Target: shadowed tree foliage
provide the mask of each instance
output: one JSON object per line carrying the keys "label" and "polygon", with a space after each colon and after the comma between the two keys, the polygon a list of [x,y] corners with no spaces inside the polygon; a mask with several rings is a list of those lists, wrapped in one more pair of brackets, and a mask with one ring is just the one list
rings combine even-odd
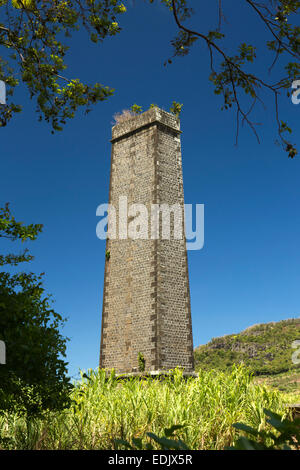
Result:
{"label": "shadowed tree foliage", "polygon": [[[70,387],[69,380],[66,376],[66,364],[64,360],[66,347],[66,339],[60,334],[59,329],[64,323],[63,318],[50,307],[50,297],[45,294],[42,284],[42,275],[22,272],[15,274],[3,271],[0,275],[0,339],[6,343],[6,364],[0,366],[0,410],[14,409],[15,411],[24,412],[31,416],[40,412],[45,409],[60,409],[67,405]],[[42,229],[40,224],[26,226],[15,220],[11,213],[8,204],[4,208],[0,208],[0,238],[7,238],[13,241],[35,240]],[[25,250],[20,255],[9,254],[0,256],[0,265],[17,265],[21,262],[32,260],[32,256]]]}

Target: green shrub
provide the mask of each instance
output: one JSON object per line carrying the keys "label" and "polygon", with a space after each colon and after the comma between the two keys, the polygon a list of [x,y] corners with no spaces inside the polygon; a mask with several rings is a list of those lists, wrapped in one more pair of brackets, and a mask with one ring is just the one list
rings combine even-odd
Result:
{"label": "green shrub", "polygon": [[266,422],[275,429],[273,430],[261,430],[255,429],[242,423],[235,423],[233,426],[237,429],[244,432],[247,436],[240,436],[235,442],[233,446],[228,448],[235,450],[300,450],[300,419],[298,418],[294,420],[285,419],[281,416],[269,410],[264,409],[265,415],[269,418]]}

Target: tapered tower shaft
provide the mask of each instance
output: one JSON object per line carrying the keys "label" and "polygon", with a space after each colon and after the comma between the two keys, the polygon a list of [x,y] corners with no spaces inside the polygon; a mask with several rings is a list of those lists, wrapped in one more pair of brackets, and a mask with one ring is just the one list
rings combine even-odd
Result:
{"label": "tapered tower shaft", "polygon": [[[184,368],[186,372],[192,372],[194,368],[189,283],[187,257],[184,230],[181,239],[174,239],[173,235],[175,224],[172,211],[170,217],[171,239],[164,239],[160,225],[158,239],[154,237],[151,215],[155,204],[181,207],[183,213],[184,202],[179,118],[158,108],[152,108],[142,114],[131,118],[114,126],[112,130],[112,146],[109,203],[116,209],[117,237],[107,239],[102,320],[100,361],[100,368],[114,368],[117,373],[130,373],[139,371],[138,354],[142,354],[145,360],[145,371],[165,371],[179,366]],[[126,223],[134,223],[134,217],[129,215],[131,204],[143,204],[149,213],[148,239],[119,239],[118,229]],[[127,197],[128,218],[121,214],[120,200],[124,201]]]}

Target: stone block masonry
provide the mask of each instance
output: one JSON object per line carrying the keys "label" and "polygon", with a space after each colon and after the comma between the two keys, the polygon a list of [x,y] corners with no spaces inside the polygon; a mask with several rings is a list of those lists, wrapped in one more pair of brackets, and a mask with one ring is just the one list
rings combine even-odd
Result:
{"label": "stone block masonry", "polygon": [[[145,359],[145,370],[151,372],[166,371],[178,366],[184,368],[185,372],[193,372],[194,366],[189,284],[186,246],[183,229],[183,238],[166,240],[161,237],[161,229],[159,239],[151,239],[149,227],[149,239],[106,239],[106,249],[111,254],[105,266],[100,358],[100,367],[108,369],[114,368],[117,373],[131,373],[138,372],[138,352],[142,353]],[[142,114],[115,125],[112,130],[112,145],[109,202],[115,207],[118,221],[119,196],[127,196],[128,204],[143,203],[151,213],[151,204],[180,204],[183,209],[184,202],[179,118],[158,108],[152,108]]]}

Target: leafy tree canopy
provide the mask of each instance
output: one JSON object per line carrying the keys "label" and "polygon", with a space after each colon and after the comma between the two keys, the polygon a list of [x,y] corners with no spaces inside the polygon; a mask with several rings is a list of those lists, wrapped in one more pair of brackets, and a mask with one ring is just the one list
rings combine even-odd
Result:
{"label": "leafy tree canopy", "polygon": [[[71,79],[64,76],[66,54],[68,49],[63,39],[76,30],[84,28],[88,31],[91,41],[98,42],[121,31],[118,21],[118,16],[126,12],[126,5],[115,0],[0,0],[0,44],[9,51],[9,58],[5,60],[0,58],[0,79],[7,84],[9,100],[7,105],[0,107],[0,125],[5,126],[14,114],[22,109],[11,101],[15,87],[22,81],[26,83],[31,97],[35,97],[40,120],[44,119],[51,123],[53,130],[61,130],[67,119],[73,117],[78,107],[85,106],[88,113],[91,105],[108,98],[114,90],[98,83],[91,85],[84,84],[78,79]],[[257,25],[262,24],[268,35],[266,42],[259,44],[259,49],[252,44],[248,44],[242,39],[236,48],[228,51],[225,42],[224,23],[226,19],[224,12],[225,0],[216,0],[218,10],[217,27],[207,21],[203,22],[204,26],[197,28],[192,26],[194,13],[191,0],[156,0],[164,4],[173,16],[179,32],[171,42],[173,49],[173,56],[166,61],[166,65],[171,63],[175,57],[185,56],[196,43],[202,41],[207,47],[208,55],[201,58],[204,65],[206,59],[209,72],[209,78],[213,85],[215,93],[222,98],[222,109],[227,110],[232,109],[236,110],[237,139],[240,125],[247,123],[259,141],[256,123],[251,120],[251,111],[269,93],[274,97],[274,115],[278,133],[278,141],[292,159],[297,153],[297,149],[290,139],[291,129],[286,122],[281,119],[279,107],[279,97],[284,91],[289,97],[292,83],[300,76],[300,29],[296,20],[300,5],[300,0],[243,0],[243,2],[256,17]],[[274,81],[267,79],[258,72],[257,57],[262,54],[267,58],[270,53],[270,73],[276,64],[281,71]],[[154,4],[155,0],[146,0]],[[201,2],[196,6],[201,8]]]}
{"label": "leafy tree canopy", "polygon": [[[27,240],[35,240],[41,231],[43,226],[40,224],[31,224],[27,226],[20,222],[17,222],[14,217],[11,213],[8,202],[2,209],[0,206],[0,238],[6,238],[12,241],[20,240],[23,242]],[[29,261],[34,258],[29,254],[27,249],[18,255],[13,254],[3,255],[0,254],[0,267],[8,264],[16,266],[19,263],[25,261]]]}
{"label": "leafy tree canopy", "polygon": [[[37,102],[37,109],[40,120],[44,119],[51,124],[54,130],[61,130],[67,119],[74,117],[76,110],[81,106],[85,106],[88,112],[91,105],[99,101],[103,101],[113,93],[113,89],[98,83],[91,85],[84,84],[78,79],[69,79],[63,75],[66,66],[64,61],[68,49],[63,40],[82,27],[88,31],[91,41],[95,42],[102,41],[108,36],[113,36],[121,31],[116,17],[126,11],[125,6],[116,0],[99,1],[95,0],[0,0],[0,44],[10,52],[8,61],[0,58],[0,79],[6,83],[8,96],[11,97],[17,85],[22,81],[27,85],[31,97],[35,97]],[[10,100],[8,105],[0,107],[0,125],[5,126],[14,113],[21,111],[21,107]]]}
{"label": "leafy tree canopy", "polygon": [[[255,46],[241,42],[235,50],[227,52],[225,45],[225,36],[223,29],[226,18],[224,12],[225,0],[217,0],[218,8],[218,16],[217,27],[204,29],[195,28],[187,25],[187,20],[193,17],[194,11],[190,6],[192,2],[188,0],[161,0],[171,11],[179,31],[175,38],[171,41],[173,48],[173,56],[166,61],[165,65],[172,63],[173,58],[187,55],[196,41],[201,41],[207,45],[210,74],[209,79],[213,83],[215,94],[222,96],[222,110],[235,109],[237,126],[236,138],[238,139],[240,125],[245,123],[249,126],[259,142],[257,126],[251,119],[251,113],[258,102],[263,103],[263,99],[266,94],[272,94],[274,101],[274,114],[278,132],[279,141],[291,159],[298,153],[295,146],[286,136],[292,133],[291,128],[280,118],[279,105],[279,96],[283,91],[289,97],[292,84],[300,75],[300,27],[297,23],[297,17],[300,7],[300,0],[269,0],[261,1],[243,0],[244,4],[249,7],[249,13],[255,13],[257,20],[257,25],[262,24],[268,34],[266,42],[259,45],[259,52]],[[271,53],[270,64],[266,71],[272,72],[275,64],[279,66],[281,71],[275,81],[269,81],[259,74],[256,66],[257,56],[263,54],[267,59]],[[242,97],[248,98],[246,108]],[[155,0],[149,0],[152,4]]]}

